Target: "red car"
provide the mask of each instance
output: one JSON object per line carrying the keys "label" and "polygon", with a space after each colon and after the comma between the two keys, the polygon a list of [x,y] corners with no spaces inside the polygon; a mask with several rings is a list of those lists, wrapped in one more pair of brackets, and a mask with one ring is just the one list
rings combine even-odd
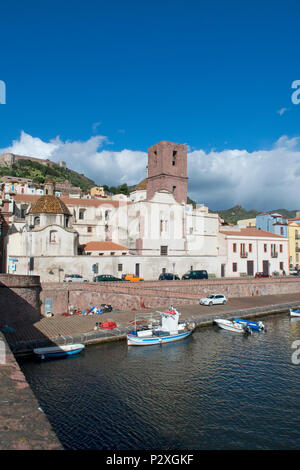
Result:
{"label": "red car", "polygon": [[265,278],[269,278],[270,276],[269,274],[261,272],[257,272],[255,275],[255,277],[260,278],[264,277]]}

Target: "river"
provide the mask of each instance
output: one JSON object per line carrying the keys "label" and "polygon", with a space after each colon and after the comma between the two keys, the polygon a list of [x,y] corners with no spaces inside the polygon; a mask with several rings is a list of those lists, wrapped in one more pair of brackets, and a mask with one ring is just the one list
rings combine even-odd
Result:
{"label": "river", "polygon": [[125,341],[88,346],[80,356],[63,359],[39,361],[34,359],[20,361],[20,365],[42,408],[65,449],[140,450],[164,449],[169,450],[274,450],[294,450],[300,448],[300,381],[297,351],[292,348],[294,342],[300,339],[300,319],[291,319],[287,313],[268,316],[262,319],[267,328],[266,332],[254,332],[248,336],[232,333],[213,326],[198,329],[186,340],[161,346],[139,347],[127,347]]}

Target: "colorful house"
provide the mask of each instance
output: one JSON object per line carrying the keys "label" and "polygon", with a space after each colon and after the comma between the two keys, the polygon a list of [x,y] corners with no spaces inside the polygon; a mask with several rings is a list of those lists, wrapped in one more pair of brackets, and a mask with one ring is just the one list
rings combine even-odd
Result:
{"label": "colorful house", "polygon": [[276,212],[265,213],[259,214],[256,218],[256,228],[262,230],[273,233],[277,235],[282,236],[288,238],[288,225],[285,219],[283,219],[282,215]]}

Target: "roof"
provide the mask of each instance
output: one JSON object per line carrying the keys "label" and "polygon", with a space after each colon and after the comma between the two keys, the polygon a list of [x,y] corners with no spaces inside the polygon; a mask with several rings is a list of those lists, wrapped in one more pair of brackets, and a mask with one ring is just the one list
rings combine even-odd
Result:
{"label": "roof", "polygon": [[113,242],[107,241],[91,241],[84,245],[83,246],[84,250],[87,251],[127,251],[130,250],[126,247]]}
{"label": "roof", "polygon": [[146,190],[147,188],[147,179],[143,179],[136,187],[135,190],[137,191],[142,190]]}
{"label": "roof", "polygon": [[55,196],[51,195],[42,195],[44,196],[39,196],[35,203],[32,206],[29,212],[32,213],[49,213],[62,214],[71,215],[68,209],[64,203],[61,199]]}
{"label": "roof", "polygon": [[287,238],[283,236],[278,235],[271,232],[269,232],[262,230],[257,229],[254,227],[250,227],[246,228],[241,228],[240,230],[232,231],[220,231],[221,234],[232,236],[241,237],[239,236],[246,237],[256,237],[273,238],[277,238],[287,240]]}
{"label": "roof", "polygon": [[[73,198],[63,197],[59,198],[66,206],[93,207],[98,207],[102,205],[112,206],[119,207],[121,201],[115,200],[105,200],[93,199]],[[17,202],[22,202],[33,203],[37,201],[41,197],[40,195],[18,194],[14,194],[13,199]],[[123,206],[125,201],[122,201]],[[127,204],[131,204],[129,201]]]}

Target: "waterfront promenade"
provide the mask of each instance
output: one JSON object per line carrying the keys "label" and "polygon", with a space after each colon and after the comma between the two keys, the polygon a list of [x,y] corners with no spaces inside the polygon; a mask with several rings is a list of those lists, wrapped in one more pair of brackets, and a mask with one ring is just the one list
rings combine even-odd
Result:
{"label": "waterfront promenade", "polygon": [[[44,317],[36,323],[25,326],[14,331],[5,333],[6,339],[13,353],[19,355],[31,353],[33,348],[54,344],[60,344],[83,343],[87,345],[97,342],[112,340],[122,340],[126,338],[126,333],[133,329],[130,322],[134,320],[136,313],[156,311],[147,309],[140,309],[136,311],[115,311],[99,315],[78,315],[66,316],[58,315],[48,318]],[[252,317],[264,315],[270,313],[287,311],[289,307],[300,306],[300,293],[231,298],[226,305],[203,306],[198,303],[191,305],[174,305],[181,313],[181,320],[194,321],[198,327],[213,324],[214,317],[229,318],[233,316],[246,317]],[[107,320],[113,320],[118,327],[112,330],[94,329],[95,324]],[[160,309],[169,307],[168,304]]]}

